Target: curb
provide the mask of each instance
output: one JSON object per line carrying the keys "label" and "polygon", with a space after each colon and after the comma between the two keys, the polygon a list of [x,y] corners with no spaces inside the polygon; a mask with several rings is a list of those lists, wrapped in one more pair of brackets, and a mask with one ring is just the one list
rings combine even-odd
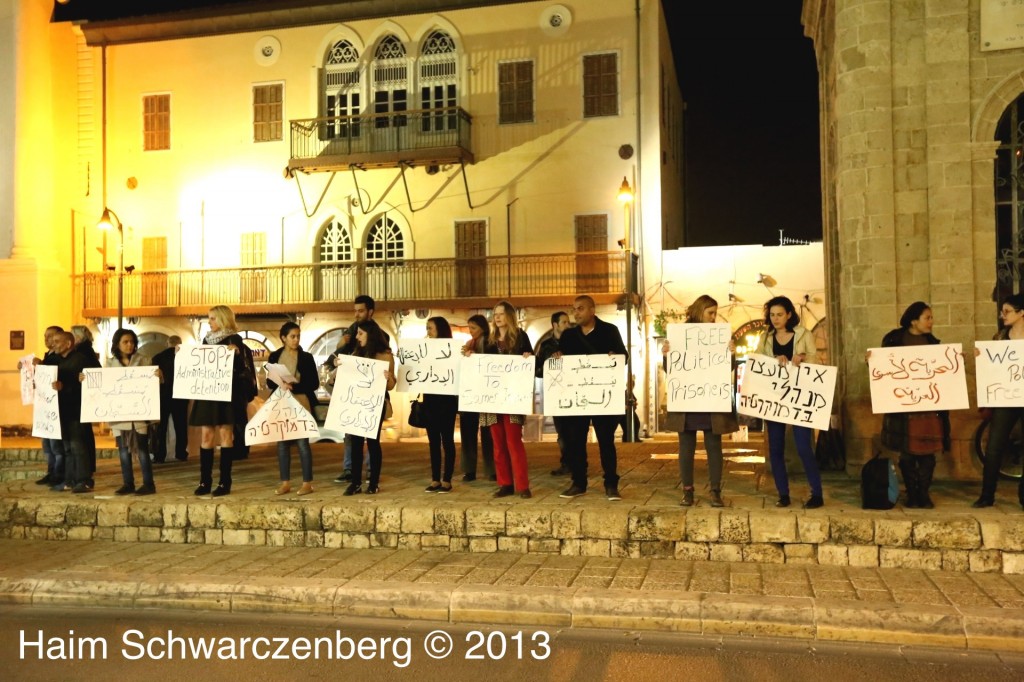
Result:
{"label": "curb", "polygon": [[234,580],[197,580],[171,575],[133,580],[114,580],[73,573],[64,578],[0,577],[0,604],[94,608],[199,610],[241,613],[305,613],[319,615],[395,618],[460,623],[589,629],[618,629],[719,636],[773,637],[800,640],[911,645],[980,651],[1024,653],[1024,609],[978,607],[961,609],[953,606],[814,599],[806,597],[767,597],[661,590],[643,591],[582,587],[576,588],[464,586],[356,580],[336,584],[325,580],[299,584],[284,578],[249,578]]}

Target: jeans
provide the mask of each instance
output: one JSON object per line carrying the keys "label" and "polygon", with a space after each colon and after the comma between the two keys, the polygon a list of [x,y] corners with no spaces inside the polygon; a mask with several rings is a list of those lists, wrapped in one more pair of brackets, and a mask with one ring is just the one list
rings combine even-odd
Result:
{"label": "jeans", "polygon": [[76,421],[61,422],[62,444],[65,455],[65,484],[74,486],[80,483],[87,483],[92,475],[89,462],[89,455],[83,440],[82,432],[87,430],[91,432],[92,424],[81,424]]}
{"label": "jeans", "polygon": [[597,437],[604,478],[605,488],[617,488],[619,480],[617,473],[617,454],[615,444],[615,432],[621,421],[617,415],[602,415],[600,416],[578,416],[566,417],[568,432],[568,451],[573,485],[583,490],[587,489],[588,468],[587,457],[587,435],[592,422]]}
{"label": "jeans", "polygon": [[63,482],[65,478],[65,453],[62,440],[56,439],[42,439],[42,446],[47,458],[47,473],[54,484]]}
{"label": "jeans", "polygon": [[[785,461],[785,438],[787,424],[765,420],[768,438],[770,462],[777,491],[780,496],[789,496],[789,484]],[[812,444],[812,429],[793,425],[793,432],[798,454],[803,465],[811,492],[812,497],[822,497],[822,483]]]}
{"label": "jeans", "polygon": [[308,437],[285,441],[278,441],[277,446],[277,452],[279,467],[280,481],[290,481],[291,447],[293,443],[297,446],[301,465],[303,482],[307,483],[313,481],[312,452]]}
{"label": "jeans", "polygon": [[139,463],[143,484],[151,486],[154,484],[152,464],[149,453],[147,434],[140,434],[133,430],[118,432],[116,439],[123,482],[126,487],[134,489],[135,485],[132,460],[132,450],[134,449]]}
{"label": "jeans", "polygon": [[462,448],[461,453],[461,465],[463,473],[474,478],[477,474],[478,452],[478,432],[479,434],[479,442],[482,446],[482,452],[484,475],[489,477],[495,474],[494,453],[494,448],[489,427],[480,428],[480,414],[473,412],[461,412],[459,417]]}
{"label": "jeans", "polygon": [[[681,481],[684,489],[692,488],[694,484],[694,460],[696,448],[697,436],[696,431],[682,431],[678,433],[679,441],[679,465]],[[721,491],[723,464],[722,435],[713,433],[709,430],[703,430],[708,461],[710,489],[716,491]]]}

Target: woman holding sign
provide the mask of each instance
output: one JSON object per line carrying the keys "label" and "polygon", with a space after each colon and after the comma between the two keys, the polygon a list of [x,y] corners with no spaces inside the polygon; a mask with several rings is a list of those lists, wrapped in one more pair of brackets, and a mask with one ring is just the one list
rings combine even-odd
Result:
{"label": "woman holding sign", "polygon": [[[423,398],[423,405],[426,411],[427,423],[427,430],[432,477],[431,484],[424,491],[431,493],[450,493],[452,488],[451,482],[455,463],[454,426],[458,405],[458,396],[424,393]],[[433,339],[451,339],[453,335],[450,325],[444,317],[430,317],[426,324],[427,337]],[[443,469],[442,473],[442,447],[444,452]]]}
{"label": "woman holding sign", "polygon": [[[300,343],[301,333],[299,325],[289,321],[280,328],[280,336],[283,346],[271,353],[268,359],[268,364],[281,364],[287,369],[291,376],[297,379],[297,383],[284,383],[280,388],[292,393],[296,400],[311,414],[318,403],[315,393],[320,384],[315,360],[311,354],[302,349]],[[296,494],[302,496],[313,492],[312,452],[308,438],[277,441],[277,450],[280,478],[280,484],[274,494],[283,495],[291,491],[290,480],[291,446],[294,441],[298,451],[301,464],[303,484]],[[267,386],[272,393],[279,386],[268,377]]]}
{"label": "woman holding sign", "polygon": [[254,364],[251,352],[239,335],[233,311],[227,306],[219,305],[210,309],[208,318],[210,330],[203,341],[203,345],[225,345],[233,350],[233,377],[230,401],[195,400],[189,423],[201,428],[200,463],[200,485],[194,490],[195,495],[211,494],[214,450],[218,437],[221,448],[220,469],[220,480],[212,495],[217,497],[229,494],[232,483],[231,472],[233,460],[235,422],[240,421],[244,424],[247,419],[246,406],[257,394]]}
{"label": "woman holding sign", "polygon": [[[382,451],[379,439],[381,426],[389,406],[389,396],[385,391],[385,400],[381,411],[382,415],[376,438],[368,438],[346,433],[346,446],[351,446],[352,458],[352,480],[343,495],[350,496],[361,492],[361,478],[363,471],[363,443],[366,442],[370,466],[367,494],[376,494],[380,492],[379,483],[382,461]],[[394,358],[385,335],[379,325],[370,318],[356,323],[356,337],[357,347],[353,354],[358,357],[371,358],[387,362],[389,367],[384,371],[387,390],[393,389],[396,383],[396,377],[394,371]]]}
{"label": "woman holding sign", "polygon": [[[982,489],[980,497],[972,504],[972,508],[984,508],[993,506],[1003,457],[1010,440],[1010,434],[1016,424],[1024,415],[1024,407],[993,407],[984,461]],[[995,336],[995,340],[1024,340],[1024,294],[1018,293],[1006,297],[1001,304],[1000,319],[1004,325]],[[1024,477],[1018,486],[1018,500],[1024,506]],[[981,355],[976,347],[975,356]]]}
{"label": "woman holding sign", "polygon": [[[115,495],[150,495],[156,493],[153,475],[153,467],[149,454],[148,423],[144,422],[118,422],[109,424],[110,429],[114,433],[119,453],[123,485],[115,491]],[[138,353],[138,337],[133,330],[119,329],[114,332],[112,339],[111,357],[106,361],[106,367],[133,367],[150,365],[149,358]],[[141,487],[136,488],[133,474],[132,455],[134,451],[140,467],[143,483]]]}
{"label": "woman holding sign", "polygon": [[[762,355],[775,357],[781,367],[790,364],[797,367],[808,357],[813,357],[816,351],[811,332],[799,323],[799,317],[791,300],[783,295],[770,299],[764,306],[765,322],[769,327],[761,336],[755,352]],[[788,476],[785,461],[785,439],[786,423],[765,420],[769,444],[769,454],[773,476],[779,496],[776,507],[788,507],[791,503]],[[793,432],[798,454],[803,465],[811,491],[810,498],[802,505],[806,509],[820,508],[824,505],[821,479],[812,444],[812,428],[793,425]]]}
{"label": "woman holding sign", "polygon": [[[483,460],[484,475],[490,480],[495,481],[493,445],[489,427],[480,428],[480,413],[461,411],[459,415],[462,448],[461,454],[463,481],[470,482],[476,480],[477,474],[478,437]],[[489,344],[490,334],[489,324],[483,315],[475,314],[468,319],[467,325],[471,338],[463,348],[463,353],[483,352]]]}
{"label": "woman holding sign", "polygon": [[[698,430],[703,431],[705,447],[707,452],[710,484],[711,507],[722,507],[721,489],[723,465],[722,435],[735,432],[739,427],[735,412],[708,413],[704,412],[668,412],[665,427],[678,432],[679,444],[679,466],[683,492],[682,506],[688,507],[694,505],[694,462]],[[710,296],[702,295],[695,300],[686,311],[686,322],[714,324],[717,320],[718,302]],[[668,353],[669,347],[667,342],[663,347],[663,353]],[[730,350],[734,350],[734,344],[730,341]]]}
{"label": "woman holding sign", "polygon": [[[948,412],[927,411],[922,412],[883,414],[881,441],[885,447],[900,452],[899,464],[906,489],[906,508],[934,508],[929,492],[936,464],[936,453],[949,449],[950,429]],[[936,344],[941,343],[932,333],[934,319],[930,306],[920,300],[909,305],[899,320],[900,326],[886,334],[882,340],[882,347],[892,347]]]}
{"label": "woman holding sign", "polygon": [[[522,431],[525,420],[524,415],[515,415],[482,413],[481,423],[490,428],[494,449],[495,468],[499,487],[493,497],[500,498],[516,494],[525,499],[532,497],[530,489],[526,453],[522,438]],[[528,337],[517,325],[517,311],[510,303],[502,301],[493,308],[490,342],[485,352],[489,354],[502,354],[532,356],[532,346]]]}

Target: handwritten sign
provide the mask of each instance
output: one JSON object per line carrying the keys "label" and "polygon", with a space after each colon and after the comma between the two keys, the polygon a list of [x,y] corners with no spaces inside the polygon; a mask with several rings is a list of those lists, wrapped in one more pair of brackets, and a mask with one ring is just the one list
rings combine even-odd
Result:
{"label": "handwritten sign", "polygon": [[36,385],[34,393],[33,414],[33,426],[32,435],[36,437],[58,440],[62,438],[59,412],[58,393],[53,389],[52,384],[57,381],[57,366],[50,366],[40,365],[35,367],[35,379]]}
{"label": "handwritten sign", "polygon": [[668,410],[672,412],[731,412],[733,399],[731,353],[729,349],[731,332],[729,324],[669,324],[667,331],[670,350],[667,356],[667,384]]}
{"label": "handwritten sign", "polygon": [[791,364],[781,366],[776,358],[757,354],[748,354],[737,409],[738,414],[762,418],[767,420],[822,430],[828,430],[838,371],[836,367],[802,363],[798,367]]}
{"label": "handwritten sign", "polygon": [[974,346],[981,352],[976,359],[977,398],[979,407],[1024,407],[1024,340],[1001,340],[999,341],[977,341]]}
{"label": "handwritten sign", "polygon": [[81,414],[81,422],[113,422],[160,421],[159,380],[154,366],[136,366],[116,368],[89,368],[83,370]]}
{"label": "handwritten sign", "polygon": [[456,380],[459,361],[461,357],[461,346],[452,339],[423,339],[416,342],[404,342],[397,352],[397,379],[396,390],[400,392],[451,395],[458,395]]}
{"label": "handwritten sign", "polygon": [[870,356],[868,360],[872,410],[875,414],[944,410],[967,409],[969,405],[961,344],[937,344],[869,349]]}
{"label": "handwritten sign", "polygon": [[178,399],[195,399],[227,402],[231,400],[234,360],[234,353],[228,345],[197,345],[183,348],[175,355],[173,393],[172,397]]}
{"label": "handwritten sign", "polygon": [[19,362],[20,372],[20,389],[22,405],[30,405],[34,404],[34,356],[30,354],[21,358]]}
{"label": "handwritten sign", "polygon": [[535,366],[536,358],[532,355],[526,359],[519,355],[495,355],[475,353],[467,357],[461,357],[459,368],[459,411],[505,414],[527,415],[532,413],[534,398]]}
{"label": "handwritten sign", "polygon": [[388,382],[383,373],[389,369],[389,362],[355,356],[339,355],[335,385],[330,400],[325,426],[345,433],[374,439],[378,438]]}
{"label": "handwritten sign", "polygon": [[591,415],[621,415],[625,413],[625,365],[626,359],[624,355],[574,355],[547,359],[544,371],[544,414],[552,416]]}
{"label": "handwritten sign", "polygon": [[319,436],[319,430],[312,415],[301,406],[290,391],[278,388],[263,405],[246,425],[245,438],[246,445],[250,445],[315,437]]}

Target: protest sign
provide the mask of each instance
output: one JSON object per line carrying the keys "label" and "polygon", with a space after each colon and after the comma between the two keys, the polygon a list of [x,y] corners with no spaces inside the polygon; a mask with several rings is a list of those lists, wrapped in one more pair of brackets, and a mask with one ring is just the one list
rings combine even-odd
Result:
{"label": "protest sign", "polygon": [[191,399],[227,402],[231,400],[234,360],[234,351],[228,345],[198,345],[181,348],[175,355],[174,370],[173,398],[186,400]]}
{"label": "protest sign", "polygon": [[270,397],[247,424],[245,432],[245,444],[249,445],[318,437],[319,430],[313,417],[295,398],[291,392],[279,387]]}
{"label": "protest sign", "polygon": [[496,355],[476,353],[461,358],[459,366],[459,411],[524,415],[533,414],[536,358],[532,355],[527,358],[517,355]]}
{"label": "protest sign", "polygon": [[58,440],[62,439],[59,411],[58,395],[52,384],[57,381],[57,366],[37,365],[34,374],[36,384],[34,393],[33,414],[33,426],[32,435],[36,437]]}
{"label": "protest sign", "polygon": [[729,349],[731,330],[728,324],[689,323],[668,325],[667,333],[670,350],[667,356],[667,392],[668,412],[731,412],[733,408],[732,373],[732,355]]}
{"label": "protest sign", "polygon": [[625,411],[625,355],[571,355],[548,359],[544,368],[544,414],[552,416],[591,415],[623,415]]}
{"label": "protest sign", "polygon": [[753,353],[748,355],[740,389],[737,412],[742,415],[757,417],[776,422],[796,425],[828,431],[838,371],[836,367],[802,363],[798,367],[789,362],[783,367],[776,358]]}
{"label": "protest sign", "polygon": [[21,400],[23,405],[30,405],[34,404],[34,371],[35,367],[33,354],[29,354],[21,358],[19,362],[20,378],[20,386]]}
{"label": "protest sign", "polygon": [[84,378],[82,382],[81,422],[113,422],[160,421],[160,411],[159,379],[156,374],[157,368],[152,365],[114,368],[88,368],[83,370]]}
{"label": "protest sign", "polygon": [[452,339],[424,339],[416,341],[403,341],[396,355],[397,392],[450,395],[458,395],[458,389],[456,380],[458,365],[461,358],[461,345]]}
{"label": "protest sign", "polygon": [[378,438],[383,413],[387,381],[383,373],[389,369],[389,363],[376,359],[345,355],[339,355],[335,382],[324,427],[345,433],[374,439]]}
{"label": "protest sign", "polygon": [[976,341],[975,346],[980,352],[976,359],[976,378],[978,407],[1024,407],[1024,340],[1000,340],[998,341]]}
{"label": "protest sign", "polygon": [[869,349],[868,360],[872,409],[874,414],[943,410],[967,409],[969,405],[961,344],[933,344]]}

